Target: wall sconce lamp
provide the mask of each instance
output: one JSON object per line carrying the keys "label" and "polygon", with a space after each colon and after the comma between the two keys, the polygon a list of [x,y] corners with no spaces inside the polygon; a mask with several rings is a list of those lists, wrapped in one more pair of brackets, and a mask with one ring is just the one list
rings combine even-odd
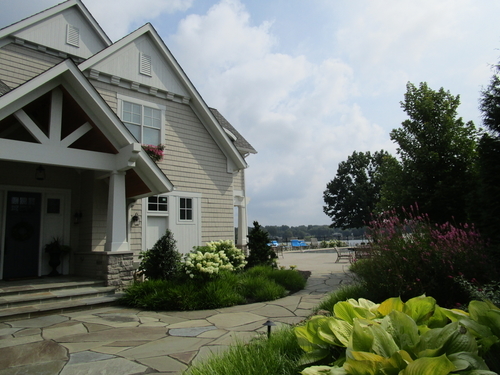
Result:
{"label": "wall sconce lamp", "polygon": [[80,211],[76,211],[74,215],[74,224],[79,224],[81,220],[82,216],[82,212]]}
{"label": "wall sconce lamp", "polygon": [[35,178],[40,181],[45,180],[46,176],[45,169],[43,166],[39,165],[36,169],[35,174]]}
{"label": "wall sconce lamp", "polygon": [[140,220],[140,218],[138,214],[136,213],[132,216],[131,221],[133,224],[135,223],[138,223]]}

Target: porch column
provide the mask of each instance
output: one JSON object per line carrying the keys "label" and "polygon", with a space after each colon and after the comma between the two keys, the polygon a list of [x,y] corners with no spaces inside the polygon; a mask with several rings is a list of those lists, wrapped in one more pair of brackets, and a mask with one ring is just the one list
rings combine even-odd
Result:
{"label": "porch column", "polygon": [[106,251],[129,251],[129,244],[127,241],[127,211],[125,185],[125,172],[119,171],[113,171],[110,176],[109,183],[108,205],[107,218],[107,234],[105,248]]}
{"label": "porch column", "polygon": [[246,197],[241,196],[239,197],[235,197],[236,204],[235,204],[238,208],[238,237],[237,246],[245,251],[246,251],[248,231],[247,219],[246,202]]}

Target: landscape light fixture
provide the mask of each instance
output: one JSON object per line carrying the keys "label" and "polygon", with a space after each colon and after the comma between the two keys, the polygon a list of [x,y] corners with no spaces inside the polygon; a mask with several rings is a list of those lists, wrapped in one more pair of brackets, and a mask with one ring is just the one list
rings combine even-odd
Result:
{"label": "landscape light fixture", "polygon": [[267,321],[263,324],[263,326],[267,326],[267,332],[268,338],[270,338],[271,332],[271,328],[272,326],[276,326],[277,325],[273,322],[269,320]]}

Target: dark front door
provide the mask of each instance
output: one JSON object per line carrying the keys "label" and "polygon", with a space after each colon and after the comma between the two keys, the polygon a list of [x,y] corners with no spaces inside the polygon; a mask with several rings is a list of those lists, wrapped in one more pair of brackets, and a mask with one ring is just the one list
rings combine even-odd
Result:
{"label": "dark front door", "polygon": [[8,279],[38,276],[38,267],[40,239],[41,207],[41,193],[17,192],[8,192],[7,201],[6,229],[5,234],[4,261],[3,278]]}

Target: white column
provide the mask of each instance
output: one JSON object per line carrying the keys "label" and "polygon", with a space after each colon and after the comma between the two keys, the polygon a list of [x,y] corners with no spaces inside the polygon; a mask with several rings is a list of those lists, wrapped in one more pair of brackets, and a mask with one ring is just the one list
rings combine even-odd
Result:
{"label": "white column", "polygon": [[238,238],[237,245],[244,249],[246,247],[247,243],[248,229],[247,220],[246,201],[246,197],[238,197],[239,203],[237,204],[238,210]]}
{"label": "white column", "polygon": [[109,183],[108,205],[107,218],[107,235],[105,247],[105,251],[129,251],[129,244],[127,241],[127,211],[125,185],[125,172],[119,172],[115,171],[111,173]]}

